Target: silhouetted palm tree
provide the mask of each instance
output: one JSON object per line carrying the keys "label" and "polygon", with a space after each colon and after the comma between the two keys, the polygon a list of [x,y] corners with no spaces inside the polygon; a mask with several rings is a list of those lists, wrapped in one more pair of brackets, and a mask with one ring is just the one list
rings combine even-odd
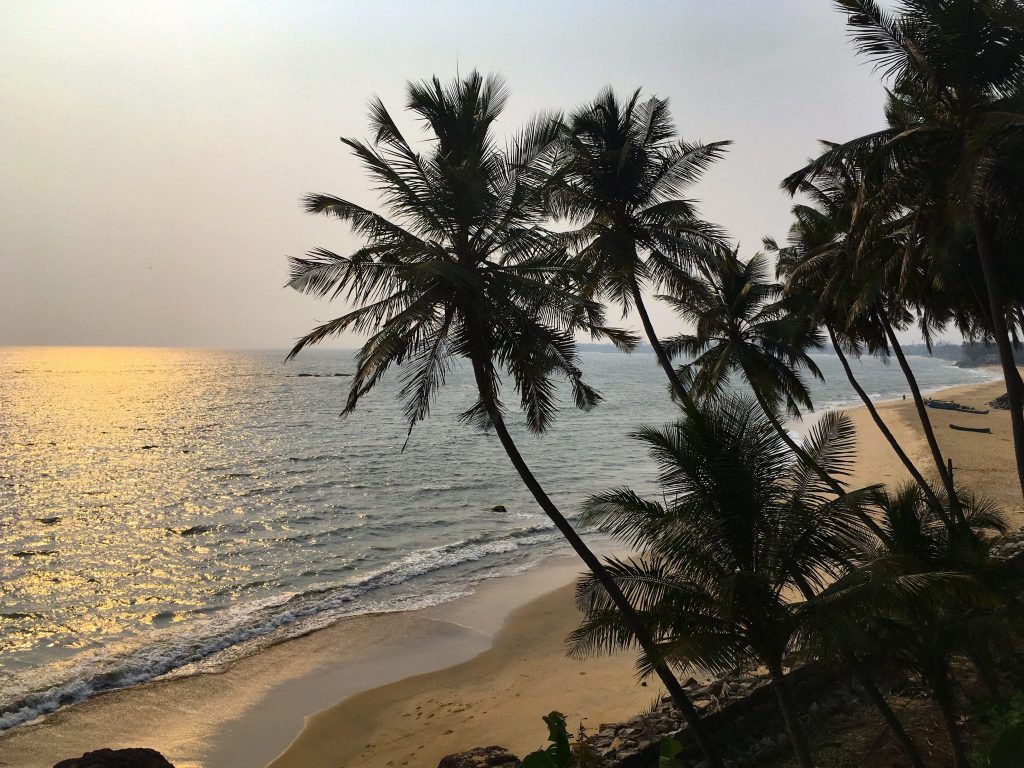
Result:
{"label": "silhouetted palm tree", "polygon": [[1020,80],[1024,65],[1024,6],[1015,0],[900,0],[892,13],[873,0],[837,0],[836,5],[847,14],[851,34],[859,51],[872,59],[892,86],[885,129],[831,147],[815,161],[783,182],[794,194],[803,182],[857,160],[866,170],[865,188],[857,202],[857,233],[868,233],[871,220],[900,207],[910,213],[909,247],[916,247],[925,264],[950,257],[957,231],[966,229],[972,233],[988,306],[985,319],[998,348],[1008,393],[1018,475],[1024,494],[1024,385],[1015,365],[1011,337],[1016,336],[1024,275],[1017,264],[1015,243],[1020,241],[1024,167],[1024,89]]}
{"label": "silhouetted palm tree", "polygon": [[992,644],[1006,622],[995,620],[983,610],[993,605],[997,595],[985,585],[989,571],[997,570],[989,556],[990,533],[1006,531],[1005,523],[993,506],[973,498],[961,499],[962,520],[938,513],[916,485],[908,485],[892,493],[878,490],[874,502],[887,535],[862,557],[862,564],[822,592],[806,615],[804,628],[819,656],[838,649],[844,655],[852,654],[917,674],[930,690],[942,713],[956,768],[965,768],[968,764],[960,731],[950,663],[957,654],[978,660],[978,649]]}
{"label": "silhouetted palm tree", "polygon": [[678,138],[666,99],[652,98],[641,102],[639,89],[624,103],[609,89],[605,90],[591,103],[575,111],[563,124],[558,145],[552,189],[548,201],[554,215],[580,228],[563,237],[578,251],[590,278],[585,285],[588,293],[611,299],[626,313],[634,308],[675,396],[685,405],[690,400],[655,332],[644,299],[644,289],[672,289],[710,248],[724,245],[724,232],[700,218],[694,201],[683,197],[713,162],[720,158],[730,141],[691,144]]}
{"label": "silhouetted palm tree", "polygon": [[937,509],[943,508],[937,495],[884,422],[867,393],[856,379],[847,358],[847,352],[859,356],[865,348],[873,353],[885,355],[897,350],[901,368],[909,384],[938,476],[949,494],[953,488],[915,377],[895,337],[891,324],[881,322],[880,306],[886,302],[897,307],[884,315],[887,320],[894,311],[903,322],[909,315],[900,305],[899,286],[906,279],[901,261],[900,222],[889,222],[883,227],[875,226],[872,243],[862,241],[856,251],[851,244],[850,230],[858,187],[857,168],[848,168],[844,174],[801,184],[801,192],[809,201],[793,206],[795,221],[790,230],[786,247],[781,247],[768,237],[765,246],[778,255],[777,270],[784,277],[786,294],[797,301],[801,310],[812,321],[825,327],[848,380],[863,401],[876,425],[908,471]]}
{"label": "silhouetted palm tree", "polygon": [[[845,564],[869,540],[856,508],[869,492],[861,489],[837,500],[817,472],[795,458],[755,401],[725,395],[702,409],[701,419],[686,419],[663,429],[641,428],[635,436],[646,443],[659,466],[664,503],[645,499],[626,487],[590,497],[584,508],[583,519],[641,551],[639,559],[608,561],[609,570],[653,632],[662,658],[720,675],[738,666],[763,664],[768,670],[801,767],[814,764],[782,668],[800,625],[801,602],[793,602],[791,592],[817,590],[844,572]],[[592,579],[578,586],[578,603],[587,617],[570,638],[574,653],[581,655],[633,645],[633,634],[603,588]],[[841,477],[851,469],[854,443],[853,428],[846,416],[830,412],[809,432],[806,450],[818,466]]]}
{"label": "silhouetted palm tree", "polygon": [[[344,414],[352,411],[392,365],[401,366],[401,393],[410,427],[427,416],[435,392],[457,358],[470,362],[479,398],[461,417],[483,429],[493,429],[525,485],[614,601],[654,659],[657,652],[645,628],[609,574],[544,491],[515,444],[505,423],[501,373],[506,373],[532,432],[544,432],[556,414],[555,376],[568,380],[576,406],[587,411],[601,399],[582,379],[573,336],[582,330],[628,347],[636,342],[630,335],[605,327],[600,306],[572,290],[583,279],[575,262],[538,223],[544,214],[542,191],[554,128],[550,118],[540,117],[504,150],[496,145],[492,126],[506,102],[506,87],[498,77],[483,78],[475,72],[444,87],[438,79],[409,85],[407,107],[428,129],[431,142],[425,155],[413,149],[379,99],[371,103],[372,144],[343,138],[368,171],[391,216],[387,218],[351,202],[327,195],[310,195],[305,209],[346,220],[365,241],[350,257],[318,249],[305,258],[292,259],[291,287],[319,296],[344,297],[359,307],[314,329],[294,346],[290,358],[307,346],[349,330],[371,334],[360,351]],[[656,671],[686,717],[710,764],[722,765],[704,739],[695,709],[666,665],[655,660]]]}

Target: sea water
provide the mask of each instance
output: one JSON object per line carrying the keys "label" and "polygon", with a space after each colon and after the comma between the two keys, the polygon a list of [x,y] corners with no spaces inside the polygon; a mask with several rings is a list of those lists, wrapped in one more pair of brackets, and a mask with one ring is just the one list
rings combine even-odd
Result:
{"label": "sea water", "polygon": [[[354,614],[421,608],[467,594],[479,580],[523,570],[564,545],[523,487],[494,436],[477,433],[457,419],[476,397],[466,369],[453,368],[428,420],[410,432],[395,395],[401,380],[391,375],[348,418],[340,419],[354,365],[353,352],[315,350],[286,365],[283,351],[233,352],[184,349],[0,348],[0,730],[95,694],[165,676],[203,673],[262,647]],[[588,493],[627,484],[643,493],[655,493],[655,468],[630,433],[639,424],[662,424],[677,415],[652,354],[585,353],[582,357],[587,380],[603,392],[604,402],[591,413],[574,412],[568,399],[553,429],[541,439],[528,434],[514,410],[517,395],[506,390],[511,426],[522,452],[556,504],[571,517]],[[856,402],[835,356],[815,357],[827,380],[811,384],[818,410]],[[991,378],[987,372],[959,369],[942,360],[912,359],[922,388],[933,389]],[[862,385],[876,398],[901,397],[907,387],[897,367],[870,360],[855,364]]]}

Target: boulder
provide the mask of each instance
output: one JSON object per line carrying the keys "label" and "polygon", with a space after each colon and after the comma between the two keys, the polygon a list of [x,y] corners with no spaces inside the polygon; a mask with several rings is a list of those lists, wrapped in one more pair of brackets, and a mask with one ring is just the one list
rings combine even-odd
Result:
{"label": "boulder", "polygon": [[1004,394],[989,402],[990,407],[997,409],[1008,410],[1009,408],[1009,401],[1008,394]]}
{"label": "boulder", "polygon": [[174,766],[156,750],[146,748],[112,749],[107,748],[85,753],[81,757],[64,760],[57,763],[53,768],[174,768]]}
{"label": "boulder", "polygon": [[439,768],[519,768],[520,760],[506,749],[496,746],[476,748],[467,752],[453,754],[443,757],[438,765]]}

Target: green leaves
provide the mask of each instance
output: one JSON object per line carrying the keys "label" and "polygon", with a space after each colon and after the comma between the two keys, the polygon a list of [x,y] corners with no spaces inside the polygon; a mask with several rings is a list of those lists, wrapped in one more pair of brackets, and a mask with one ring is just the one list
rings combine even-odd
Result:
{"label": "green leaves", "polygon": [[569,768],[572,761],[572,752],[569,741],[565,717],[559,711],[553,711],[542,719],[548,726],[550,746],[545,749],[536,751],[526,756],[522,762],[522,768]]}
{"label": "green leaves", "polygon": [[682,334],[667,340],[664,347],[672,354],[684,354],[692,359],[677,371],[698,399],[713,400],[724,392],[732,377],[739,375],[772,407],[783,405],[792,416],[813,405],[801,369],[820,379],[821,373],[809,352],[821,346],[823,339],[814,322],[802,311],[798,300],[782,296],[782,286],[769,279],[767,258],[760,253],[744,263],[733,249],[716,249],[702,260],[697,275],[678,285],[675,295],[658,297],[669,303],[681,318],[693,325],[693,334]]}
{"label": "green leaves", "polygon": [[679,756],[682,752],[682,746],[678,741],[670,739],[666,739],[661,742],[659,755],[658,768],[683,768],[683,764]]}

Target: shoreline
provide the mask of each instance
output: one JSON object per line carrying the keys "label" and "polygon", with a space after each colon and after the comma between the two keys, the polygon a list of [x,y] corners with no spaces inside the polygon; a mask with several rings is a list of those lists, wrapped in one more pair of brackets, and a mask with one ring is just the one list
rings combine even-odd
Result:
{"label": "shoreline", "polygon": [[[554,553],[524,572],[480,581],[472,595],[420,610],[348,616],[327,627],[282,642],[231,663],[217,671],[150,681],[134,687],[106,692],[0,734],[0,764],[24,768],[50,768],[54,763],[96,749],[146,746],[159,750],[178,768],[255,768],[268,765],[301,733],[307,720],[362,692],[471,661],[493,646],[510,616],[555,594],[558,611],[573,619],[570,586],[583,568],[573,553]],[[612,664],[614,680],[629,682],[632,677],[632,660],[625,657]],[[640,686],[642,707],[654,696]],[[538,746],[543,740],[543,724],[537,714]]]}
{"label": "shoreline", "polygon": [[[150,683],[101,695],[0,735],[0,764],[47,768],[57,761],[100,747],[147,746],[161,750],[178,768],[352,766],[374,764],[384,755],[413,768],[434,768],[442,755],[491,742],[528,752],[545,742],[541,716],[556,707],[569,714],[572,728],[584,714],[591,730],[603,719],[625,719],[651,704],[659,689],[635,685],[631,658],[595,659],[579,665],[564,659],[560,640],[576,620],[569,586],[582,567],[571,553],[553,556],[525,572],[480,582],[474,595],[418,611],[348,617],[329,627],[277,644],[217,672]],[[960,480],[1007,506],[1013,527],[1024,521],[1012,465],[1007,411],[992,411],[987,417],[929,410],[942,450],[952,457]],[[862,406],[843,408],[856,423],[858,459],[851,485],[900,482],[906,475]],[[912,401],[892,400],[878,404],[881,415],[925,474],[929,476],[930,458],[918,429]],[[935,390],[969,405],[980,406],[1005,391],[1000,379]],[[538,687],[520,690],[520,695],[484,701],[488,691],[508,689],[532,676]],[[992,425],[992,435],[953,432],[948,422]]]}

